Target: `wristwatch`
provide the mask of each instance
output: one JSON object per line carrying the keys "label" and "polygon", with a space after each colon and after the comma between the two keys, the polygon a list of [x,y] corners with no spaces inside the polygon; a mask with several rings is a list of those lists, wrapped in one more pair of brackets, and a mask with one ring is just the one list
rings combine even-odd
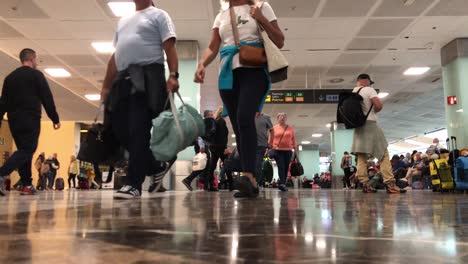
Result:
{"label": "wristwatch", "polygon": [[169,76],[176,79],[179,79],[179,73],[177,72],[170,72]]}

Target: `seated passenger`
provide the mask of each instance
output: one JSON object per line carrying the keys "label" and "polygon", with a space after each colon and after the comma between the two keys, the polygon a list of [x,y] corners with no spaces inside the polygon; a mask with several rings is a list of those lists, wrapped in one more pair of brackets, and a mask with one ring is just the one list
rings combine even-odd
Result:
{"label": "seated passenger", "polygon": [[406,180],[408,183],[408,188],[411,188],[413,179],[413,177],[417,176],[421,176],[423,171],[427,166],[423,160],[422,161],[421,152],[420,154],[419,152],[414,155],[414,163],[412,167],[408,169],[406,176],[401,180]]}

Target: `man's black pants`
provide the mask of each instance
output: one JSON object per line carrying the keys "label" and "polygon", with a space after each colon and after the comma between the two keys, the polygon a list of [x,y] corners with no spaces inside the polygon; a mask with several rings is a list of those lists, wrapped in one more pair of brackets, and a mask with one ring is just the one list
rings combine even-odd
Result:
{"label": "man's black pants", "polygon": [[33,155],[37,148],[40,131],[40,118],[36,117],[32,117],[25,114],[13,117],[9,114],[9,124],[12,135],[16,145],[17,149],[0,169],[0,176],[8,176],[13,170],[17,169],[21,178],[21,182],[24,186],[28,186],[32,185],[32,173],[31,168]]}

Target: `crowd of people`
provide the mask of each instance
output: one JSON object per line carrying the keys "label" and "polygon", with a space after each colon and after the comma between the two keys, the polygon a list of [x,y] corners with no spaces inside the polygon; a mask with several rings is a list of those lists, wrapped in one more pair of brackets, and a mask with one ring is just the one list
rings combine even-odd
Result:
{"label": "crowd of people", "polygon": [[[395,183],[400,188],[408,190],[409,189],[432,189],[432,178],[430,170],[430,164],[432,160],[435,160],[440,158],[449,159],[449,150],[442,148],[439,144],[439,140],[435,138],[432,145],[424,152],[415,150],[411,153],[406,153],[406,155],[393,155],[390,161]],[[343,189],[355,189],[363,187],[359,179],[356,174],[356,168],[353,164],[353,157],[346,151],[341,161],[341,167],[344,173],[343,182]],[[384,187],[383,179],[380,167],[380,163],[370,159],[366,160],[367,176],[372,187],[376,189],[383,189]]]}
{"label": "crowd of people", "polygon": [[[263,104],[272,83],[271,74],[268,70],[263,38],[258,27],[262,28],[274,46],[279,49],[283,47],[285,38],[273,9],[269,3],[252,0],[220,0],[230,8],[220,11],[213,24],[209,45],[200,58],[194,77],[195,83],[204,83],[206,69],[219,54],[221,59],[218,81],[219,93],[224,105],[223,111],[218,111],[215,116],[212,111],[204,111],[206,128],[215,127],[214,131],[220,131],[220,138],[210,136],[209,130],[195,142],[195,153],[204,152],[209,160],[203,172],[195,171],[182,181],[190,191],[193,179],[205,173],[205,188],[209,191],[217,191],[213,178],[213,172],[218,161],[224,159],[228,132],[223,126],[225,116],[229,118],[236,138],[238,161],[237,167],[229,170],[240,172],[234,197],[257,197],[263,180],[260,171],[261,161],[266,154],[276,161],[279,177],[278,190],[285,192],[290,162],[298,152],[294,128],[286,122],[288,118],[284,112],[277,115],[278,123],[274,126],[266,119],[260,120]],[[100,98],[105,106],[104,125],[106,132],[114,136],[117,143],[128,152],[127,176],[124,184],[113,196],[117,199],[132,199],[141,197],[145,176],[150,176],[152,191],[159,191],[165,175],[177,158],[167,161],[157,161],[150,150],[152,122],[165,108],[168,95],[179,91],[178,57],[176,47],[176,31],[170,15],[165,11],[154,6],[152,0],[134,0],[137,12],[119,21],[114,40],[115,51],[108,63]],[[37,69],[37,58],[35,50],[25,49],[19,54],[22,65],[5,79],[0,114],[8,113],[10,127],[18,149],[0,170],[0,195],[7,194],[2,186],[5,177],[15,169],[19,170],[24,194],[36,194],[31,175],[32,156],[36,149],[40,129],[41,107],[42,103],[55,129],[60,129],[60,123],[51,92],[44,75]],[[369,182],[367,160],[369,155],[379,159],[379,170],[388,193],[402,193],[406,191],[396,186],[387,149],[388,144],[382,130],[377,124],[377,114],[383,107],[369,75],[362,74],[357,77],[353,93],[359,93],[362,98],[362,113],[368,113],[364,125],[355,129],[351,153],[357,156],[355,175],[359,180],[364,192],[372,193],[377,191]],[[41,188],[51,189],[59,164],[57,159],[46,159],[44,154],[40,159],[40,169],[48,172],[41,174]],[[70,169],[70,183],[74,182],[77,170],[74,164]],[[92,171],[88,170],[91,185],[97,186]],[[416,171],[412,170],[407,178],[410,182]],[[350,180],[351,166],[346,168]],[[228,184],[233,182],[228,172]],[[166,65],[170,74],[166,77]],[[326,184],[326,178],[319,178]],[[48,184],[43,184],[45,178]]]}

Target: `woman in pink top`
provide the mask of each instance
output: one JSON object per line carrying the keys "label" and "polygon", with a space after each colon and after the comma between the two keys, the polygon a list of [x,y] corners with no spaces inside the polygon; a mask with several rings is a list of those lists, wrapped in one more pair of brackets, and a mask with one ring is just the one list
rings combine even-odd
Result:
{"label": "woman in pink top", "polygon": [[271,156],[275,159],[278,168],[278,172],[280,180],[280,183],[278,187],[280,191],[287,191],[286,183],[288,172],[289,164],[293,156],[293,148],[297,154],[297,148],[294,130],[292,126],[286,124],[287,117],[285,113],[279,113],[277,116],[278,123],[274,126],[269,138],[269,145],[273,152]]}

